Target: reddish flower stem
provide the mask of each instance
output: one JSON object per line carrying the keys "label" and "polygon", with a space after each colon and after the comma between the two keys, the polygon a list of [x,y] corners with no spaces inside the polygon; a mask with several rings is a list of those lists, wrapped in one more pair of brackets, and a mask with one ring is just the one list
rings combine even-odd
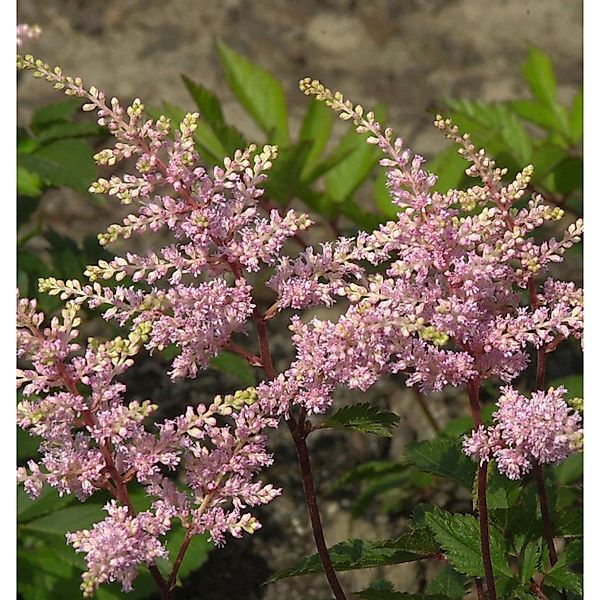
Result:
{"label": "reddish flower stem", "polygon": [[553,533],[548,503],[543,471],[543,466],[538,463],[534,463],[534,471],[537,487],[542,518],[544,537],[548,546],[550,563],[553,567],[557,561],[557,555],[553,537]]}
{"label": "reddish flower stem", "polygon": [[[291,412],[286,421],[296,448],[302,477],[305,496],[316,546],[325,575],[336,600],[346,600],[345,594],[340,584],[334,569],[324,536],[323,529],[314,486],[314,482],[308,449],[306,443],[306,437],[311,428],[309,423],[306,419],[306,413],[303,408],[297,420]],[[264,372],[268,380],[275,379],[276,373],[270,352],[266,324],[264,317],[259,310],[255,308],[253,316],[259,342],[260,354]]]}
{"label": "reddish flower stem", "polygon": [[[133,517],[136,515],[130,499],[126,484],[125,484],[121,475],[115,465],[110,447],[108,443],[104,443],[99,446],[106,464],[106,468],[114,483],[114,487],[111,485],[106,486],[115,496],[118,501],[125,506],[127,506],[129,514]],[[160,594],[161,600],[172,600],[173,597],[167,583],[160,572],[156,564],[151,563],[148,568],[159,590]],[[67,373],[64,366],[60,365],[58,369],[61,376],[66,387],[71,394],[76,396],[80,395],[74,382]],[[84,422],[88,426],[94,427],[94,419],[93,415],[90,411],[86,411],[83,415]]]}
{"label": "reddish flower stem", "polygon": [[[486,584],[487,594],[488,600],[497,600],[491,557],[489,537],[489,520],[487,504],[487,462],[478,467],[478,506],[481,548]],[[482,424],[479,393],[480,389],[480,384],[479,379],[475,379],[468,383],[468,389],[470,405],[476,429]]]}
{"label": "reddish flower stem", "polygon": [[[542,519],[544,536],[549,552],[549,559],[552,566],[557,563],[557,554],[554,542],[554,536],[547,497],[547,493],[544,479],[543,466],[536,462],[534,465],[534,469]],[[546,346],[542,346],[537,350],[536,357],[536,390],[542,391],[545,387],[546,369]],[[532,307],[534,310],[539,306],[534,277],[529,280],[528,287]]]}
{"label": "reddish flower stem", "polygon": [[485,593],[481,579],[477,578],[475,581],[477,596],[478,600],[485,600]]}
{"label": "reddish flower stem", "polygon": [[169,590],[172,590],[175,586],[177,574],[178,572],[186,552],[191,542],[193,535],[192,530],[188,528],[188,530],[180,548],[177,556],[171,573],[169,578],[168,585]]}

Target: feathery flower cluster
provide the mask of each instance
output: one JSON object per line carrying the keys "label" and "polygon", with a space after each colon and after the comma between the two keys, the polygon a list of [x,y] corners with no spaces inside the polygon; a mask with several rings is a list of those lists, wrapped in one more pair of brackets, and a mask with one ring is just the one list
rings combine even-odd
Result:
{"label": "feathery flower cluster", "polygon": [[[45,483],[84,499],[100,487],[112,489],[120,503],[108,506],[109,517],[91,531],[71,534],[70,539],[87,556],[89,568],[83,583],[88,593],[104,581],[119,579],[127,590],[140,564],[148,564],[165,551],[158,538],[168,530],[172,519],[179,519],[191,533],[209,531],[214,542],[222,544],[226,531],[235,536],[260,526],[245,508],[271,501],[279,492],[252,479],[270,460],[262,431],[297,404],[312,414],[326,411],[339,384],[364,391],[386,373],[406,373],[408,382],[426,392],[495,376],[509,383],[527,367],[531,347],[550,353],[566,336],[583,337],[583,294],[574,284],[547,279],[539,291],[535,280],[582,238],[582,221],[569,224],[562,238],[538,242],[532,234],[547,222],[561,220],[564,211],[545,204],[540,194],[525,198],[534,168],[527,165],[509,184],[503,181],[507,173],[448,121],[438,117],[434,125],[459,146],[459,152],[470,164],[465,172],[481,182],[466,190],[433,191],[437,177],[425,170],[423,157],[413,153],[371,114],[313,80],[303,79],[300,89],[329,105],[383,151],[389,193],[398,207],[397,219],[353,238],[341,238],[293,258],[283,255],[285,241],[312,224],[307,215],[262,209],[263,184],[277,154],[276,146],[240,150],[210,172],[200,165],[193,141],[200,115],[189,112],[174,131],[168,118],[148,119],[138,98],[128,107],[33,57],[18,57],[18,65],[84,101],[83,111],[97,111],[99,124],[108,128],[116,143],[94,156],[100,166],[135,157],[135,172],[96,181],[89,191],[115,196],[136,210],[99,236],[101,244],[166,228],[174,243],[142,255],[130,253],[86,268],[90,284],[46,278],[39,288],[68,301],[62,321],[55,319],[45,331],[33,302],[20,301],[21,352],[34,366],[20,374],[26,398],[19,408],[20,425],[43,437],[41,465],[33,462],[18,475],[32,495]],[[157,424],[158,434],[148,432],[142,422],[156,407],[123,402],[124,387],[115,381],[143,343],[151,352],[175,343],[180,352],[172,364],[172,377],[194,377],[254,319],[259,327],[282,310],[332,304],[342,299],[347,306],[337,321],[313,318],[308,324],[293,314],[290,327],[297,355],[289,368],[271,381],[185,412],[182,416]],[[580,440],[579,419],[564,408],[563,390],[535,393],[530,401],[504,387],[495,429],[477,431],[464,451],[485,461],[494,456],[508,476],[518,477],[536,462],[560,461]],[[127,339],[91,343],[77,356],[77,309],[85,303],[132,330]],[[251,275],[269,268],[268,286],[277,294],[274,304],[262,315],[252,299]],[[155,500],[150,511],[134,515],[121,487],[135,478]],[[178,491],[162,472],[182,464],[187,492]],[[120,527],[119,548],[106,549],[107,539]]]}
{"label": "feathery flower cluster", "polygon": [[[256,473],[273,462],[266,449],[265,427],[275,427],[277,422],[259,402],[253,388],[222,398],[218,395],[209,406],[188,407],[184,414],[156,425],[157,433],[147,431],[143,422],[158,408],[148,401],[125,403],[125,386],[115,380],[133,364],[133,357],[149,334],[141,325],[125,339],[118,338],[106,342],[90,339],[84,349],[78,343],[79,305],[72,302],[46,326],[34,300],[17,299],[18,354],[29,366],[18,371],[17,384],[23,387],[23,398],[17,409],[19,427],[43,439],[39,449],[41,460],[19,468],[17,476],[31,497],[38,496],[44,483],[63,493],[75,494],[82,502],[99,489],[108,489],[120,502],[108,505],[108,517],[90,530],[69,534],[68,539],[78,551],[86,554],[88,569],[83,578],[82,590],[89,596],[102,582],[119,580],[128,591],[141,564],[152,564],[156,557],[167,557],[161,538],[170,530],[174,519],[178,519],[191,535],[208,531],[216,544],[224,544],[226,532],[238,538],[245,531],[251,533],[261,526],[246,508],[270,502],[280,491],[255,480]],[[154,499],[151,509],[136,515],[130,505],[126,484],[134,480],[143,486],[147,495]],[[186,489],[180,492],[163,473],[181,466]]]}
{"label": "feathery flower cluster", "polygon": [[545,392],[533,392],[530,398],[523,396],[511,387],[507,386],[501,389],[502,394],[498,401],[498,409],[493,415],[496,425],[489,427],[482,426],[464,439],[463,446],[465,453],[482,464],[495,459],[499,471],[511,479],[519,479],[529,472],[535,463],[544,464],[555,464],[561,462],[572,453],[581,449],[583,441],[582,419],[579,413],[570,408],[563,398],[566,392],[565,387],[551,388]]}
{"label": "feathery flower cluster", "polygon": [[[169,119],[146,120],[139,99],[126,108],[92,87],[88,92],[79,78],[74,79],[28,55],[19,59],[19,64],[72,95],[87,99],[84,110],[97,110],[100,124],[108,127],[117,144],[95,156],[99,164],[113,164],[125,157],[138,156],[137,173],[96,181],[91,191],[115,195],[127,204],[135,201],[138,210],[100,236],[101,243],[163,227],[170,229],[177,243],[142,256],[131,254],[87,268],[92,285],[46,279],[40,289],[95,307],[107,304],[106,317],[150,330],[147,347],[160,349],[172,339],[181,350],[171,375],[193,377],[255,313],[247,276],[258,269],[276,264],[268,283],[278,297],[264,317],[269,319],[285,308],[300,309],[321,304],[329,306],[343,297],[350,305],[337,323],[315,319],[306,325],[294,316],[291,326],[298,357],[283,375],[259,388],[260,397],[269,402],[279,397],[281,414],[293,403],[304,405],[310,412],[325,410],[338,383],[365,389],[385,372],[407,372],[409,385],[417,385],[425,392],[494,376],[509,383],[527,367],[530,347],[552,349],[567,336],[581,337],[583,318],[582,292],[570,284],[550,280],[538,295],[535,279],[581,238],[582,221],[569,224],[562,239],[537,242],[532,233],[547,222],[562,219],[563,210],[546,205],[538,194],[525,198],[534,167],[528,165],[509,183],[502,182],[506,172],[447,120],[436,118],[435,127],[459,145],[459,152],[470,164],[466,172],[482,182],[465,191],[451,190],[444,194],[432,190],[437,178],[424,169],[424,161],[379,124],[373,115],[312,79],[301,80],[301,89],[332,107],[383,151],[389,192],[398,209],[397,219],[383,224],[374,231],[324,244],[320,253],[310,248],[294,259],[282,254],[283,241],[311,224],[307,216],[271,211],[266,219],[260,212],[261,186],[277,150],[269,145],[256,155],[254,147],[238,152],[210,174],[196,163],[193,136],[199,115],[187,114],[171,141]],[[152,286],[149,292],[132,286],[103,287],[98,280],[129,278]],[[168,291],[157,286],[168,277]],[[372,275],[373,269],[384,267],[384,274]],[[525,289],[532,298],[528,306],[524,300]],[[213,281],[197,283],[204,276]]]}
{"label": "feathery flower cluster", "polygon": [[[155,120],[145,118],[143,104],[137,99],[125,109],[115,97],[108,101],[104,94],[93,87],[86,91],[80,79],[64,76],[59,66],[54,69],[29,55],[18,58],[20,68],[33,70],[35,76],[45,78],[67,94],[85,98],[84,111],[97,110],[99,124],[107,127],[116,140],[114,147],[103,150],[94,157],[100,165],[113,165],[124,158],[137,157],[136,172],[107,180],[100,178],[89,191],[117,196],[125,204],[136,204],[137,210],[99,236],[101,244],[164,228],[170,230],[176,242],[158,251],[139,255],[132,253],[88,267],[86,273],[93,285],[82,286],[79,282],[50,279],[42,283],[40,289],[95,307],[106,304],[105,318],[115,318],[123,325],[130,321],[131,328],[146,327],[149,331],[147,346],[151,351],[173,343],[182,351],[173,363],[172,376],[196,377],[198,368],[205,368],[235,332],[242,332],[255,309],[246,275],[275,263],[286,240],[313,223],[306,215],[289,209],[283,216],[275,209],[264,217],[258,202],[263,193],[262,185],[277,153],[275,146],[266,146],[258,152],[254,144],[244,151],[238,151],[210,173],[197,164],[198,157],[194,147],[194,136],[199,114],[188,113],[170,139],[171,123],[165,116]],[[118,283],[126,278],[153,286],[149,292],[143,292],[134,285],[112,288],[100,285],[99,280],[115,279]],[[168,290],[161,289],[161,280],[167,280]]]}
{"label": "feathery flower cluster", "polygon": [[122,583],[123,591],[131,591],[133,582],[137,576],[138,566],[144,563],[148,565],[153,564],[156,558],[167,558],[168,554],[158,538],[169,530],[171,525],[171,515],[167,513],[145,511],[132,518],[127,507],[120,506],[113,500],[105,506],[109,516],[102,521],[93,525],[92,530],[85,530],[67,534],[67,540],[78,553],[84,552],[90,569],[84,573],[81,588],[85,596],[91,596],[100,584],[117,580]]}
{"label": "feathery flower cluster", "polygon": [[17,47],[22,46],[25,40],[30,39],[36,39],[41,35],[42,31],[41,27],[37,24],[33,25],[23,23],[17,25],[16,30],[16,41]]}
{"label": "feathery flower cluster", "polygon": [[[582,220],[569,224],[562,239],[537,242],[531,234],[546,222],[563,218],[563,210],[546,205],[538,193],[526,202],[524,197],[534,168],[527,165],[510,184],[502,183],[507,169],[499,169],[484,150],[477,150],[466,133],[462,137],[450,121],[437,117],[435,127],[459,145],[459,153],[471,163],[465,173],[483,182],[465,191],[451,190],[443,194],[431,190],[437,178],[423,169],[424,159],[405,148],[403,141],[375,121],[375,116],[311,79],[301,80],[300,89],[331,106],[345,120],[352,120],[359,133],[368,133],[367,143],[379,146],[385,156],[379,163],[387,169],[387,183],[392,199],[398,206],[397,220],[387,222],[371,233],[360,232],[355,239],[339,239],[335,245],[325,244],[320,254],[310,249],[294,260],[283,256],[269,284],[279,294],[275,309],[298,308],[319,304],[331,305],[339,296],[348,299],[349,307],[337,323],[314,318],[308,325],[295,320],[292,325],[298,356],[290,369],[277,380],[259,388],[259,394],[301,403],[311,412],[321,412],[331,404],[331,393],[338,382],[363,389],[385,372],[408,372],[408,385],[417,384],[425,393],[447,385],[460,386],[474,379],[497,377],[509,383],[527,367],[529,347],[552,349],[567,336],[581,337],[583,322],[583,294],[574,284],[548,280],[538,295],[534,278],[562,259],[563,253],[581,238]],[[370,275],[369,266],[385,266],[385,274]],[[524,305],[524,290],[532,296],[529,306]]]}

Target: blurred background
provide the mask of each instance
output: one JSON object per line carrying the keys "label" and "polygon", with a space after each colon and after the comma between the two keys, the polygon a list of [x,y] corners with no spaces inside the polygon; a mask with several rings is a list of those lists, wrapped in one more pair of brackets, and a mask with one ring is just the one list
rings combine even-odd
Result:
{"label": "blurred background", "polygon": [[[41,38],[26,42],[23,48],[127,103],[136,96],[156,110],[198,110],[181,74],[212,91],[220,100],[226,121],[250,141],[265,142],[265,134],[233,91],[217,40],[271,74],[281,83],[287,104],[290,138],[300,135],[309,100],[296,87],[299,79],[309,75],[366,107],[380,107],[386,122],[417,152],[429,158],[443,157],[448,144],[431,125],[434,113],[455,114],[475,134],[487,134],[502,121],[489,145],[512,166],[543,162],[548,147],[561,149],[539,186],[573,217],[581,213],[580,136],[526,112],[533,92],[522,70],[532,48],[538,48],[554,67],[557,104],[572,112],[582,81],[582,3],[577,0],[371,0],[367,2],[345,0],[19,0],[18,21],[42,26]],[[417,406],[418,399],[397,380],[384,380],[368,393],[368,398],[392,409],[403,418],[392,440],[326,432],[310,437],[327,540],[330,545],[353,536],[376,539],[397,535],[420,495],[455,510],[470,510],[470,493],[396,476],[371,491],[359,477],[339,481],[354,466],[367,461],[400,461],[407,443],[430,438],[436,426],[443,427],[466,411],[467,399],[463,393],[435,394],[426,399],[430,415]],[[21,180],[19,238],[20,286],[33,288],[36,277],[66,268],[65,276],[75,276],[83,270],[77,260],[96,259],[93,236],[119,217],[121,206],[85,196],[86,182],[75,181],[66,174],[47,173],[41,160],[50,159],[68,170],[78,166],[60,154],[82,136],[92,152],[107,143],[90,130],[60,138],[46,128],[63,122],[40,112],[43,107],[62,100],[50,86],[21,74],[18,86],[18,119],[22,155],[32,154],[20,163],[32,180]],[[266,477],[284,488],[284,496],[260,514],[265,527],[252,537],[234,541],[210,554],[185,580],[180,598],[289,599],[327,598],[327,587],[322,576],[288,579],[263,587],[268,576],[314,550],[292,446],[284,432],[274,432],[272,442],[277,461]],[[158,399],[167,414],[179,411],[181,407],[240,387],[228,369],[204,372],[196,381],[172,384],[166,375],[167,363],[148,359],[137,365],[128,383],[134,397]],[[342,574],[342,581],[354,590],[383,575],[405,591],[422,591],[425,571],[436,566],[409,562],[396,567]],[[352,190],[353,205],[372,214],[388,213],[374,197],[378,170],[371,170],[374,160]],[[581,357],[575,347],[568,346],[559,360],[550,365],[550,379],[581,372]],[[278,367],[285,368],[291,357],[284,318],[274,336]],[[336,227],[345,232],[372,222],[346,210]],[[573,252],[560,275],[581,281],[581,255]],[[326,148],[333,149],[345,139],[348,125],[335,121]],[[326,226],[316,228],[311,243],[332,235]],[[448,176],[454,186],[461,182],[460,167]],[[315,185],[334,195],[335,181]],[[356,395],[340,393],[339,401],[357,400]],[[80,117],[67,114],[64,121],[84,122]]]}

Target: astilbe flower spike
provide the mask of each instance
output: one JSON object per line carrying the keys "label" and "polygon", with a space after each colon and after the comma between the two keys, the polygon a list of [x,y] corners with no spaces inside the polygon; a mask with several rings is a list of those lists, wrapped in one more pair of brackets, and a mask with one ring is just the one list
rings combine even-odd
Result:
{"label": "astilbe flower spike", "polygon": [[[37,311],[36,301],[18,297],[17,316],[19,355],[29,366],[18,371],[17,384],[23,387],[23,399],[17,409],[19,427],[43,439],[39,448],[41,459],[18,469],[17,477],[31,497],[38,496],[44,484],[56,488],[60,494],[75,494],[82,502],[99,489],[109,489],[117,499],[107,505],[108,517],[88,530],[69,533],[67,539],[77,551],[85,553],[88,567],[83,576],[82,591],[90,596],[101,583],[118,580],[128,592],[141,564],[152,565],[157,557],[167,557],[163,537],[178,519],[186,529],[188,537],[208,531],[214,543],[224,544],[226,532],[239,538],[244,531],[252,534],[261,524],[245,509],[272,501],[280,491],[255,479],[256,473],[271,463],[263,430],[277,424],[260,405],[253,387],[224,398],[217,396],[209,406],[188,407],[182,415],[156,424],[156,432],[147,431],[143,421],[158,408],[153,403],[124,402],[125,386],[116,379],[133,365],[133,359],[148,333],[141,325],[125,339],[117,338],[106,342],[90,339],[84,349],[77,341],[80,321],[78,304],[68,303],[60,318],[53,318],[48,326],[44,326],[44,314]],[[134,480],[142,485],[146,494],[153,499],[151,509],[135,515],[125,485]],[[180,490],[163,474],[181,466],[185,488]]]}
{"label": "astilbe flower spike", "polygon": [[519,479],[529,472],[535,463],[544,464],[556,464],[561,462],[572,453],[581,449],[583,432],[581,428],[582,419],[579,413],[568,406],[564,399],[566,392],[565,387],[551,388],[545,392],[533,392],[530,398],[525,397],[511,387],[507,386],[501,389],[502,394],[498,401],[498,409],[493,415],[495,423],[491,428],[482,426],[470,436],[465,438],[463,444],[465,453],[482,463],[495,459],[499,471],[511,479]]}
{"label": "astilbe flower spike", "polygon": [[[537,242],[532,233],[547,222],[563,219],[563,210],[547,205],[538,193],[525,200],[534,167],[528,165],[509,183],[503,182],[507,173],[447,120],[437,117],[435,127],[459,145],[459,152],[470,164],[465,173],[481,181],[466,191],[434,192],[436,177],[424,169],[424,158],[412,152],[370,113],[312,79],[301,80],[301,90],[327,103],[383,151],[388,190],[398,209],[397,218],[374,230],[323,244],[320,250],[308,248],[296,258],[283,255],[283,242],[311,224],[309,217],[292,211],[260,213],[264,181],[278,150],[272,146],[240,150],[210,172],[199,164],[193,141],[199,115],[188,113],[172,137],[168,118],[148,119],[138,98],[128,107],[62,72],[28,55],[18,58],[20,68],[29,69],[69,95],[82,97],[86,111],[97,111],[99,124],[109,128],[116,144],[96,154],[98,164],[113,165],[125,158],[136,158],[135,172],[96,181],[90,191],[115,196],[136,210],[99,236],[101,244],[163,228],[170,232],[174,243],[143,255],[131,253],[87,267],[88,284],[46,278],[39,289],[59,296],[73,307],[86,303],[92,308],[105,307],[104,316],[132,329],[151,352],[173,342],[181,350],[173,364],[171,375],[193,377],[254,320],[261,348],[253,364],[262,364],[268,379],[257,387],[255,402],[236,416],[236,431],[259,430],[284,415],[300,451],[310,427],[306,414],[326,412],[338,385],[365,390],[386,373],[403,373],[424,392],[497,378],[509,383],[527,368],[531,348],[548,352],[569,336],[582,337],[583,295],[573,284],[548,279],[540,291],[535,280],[581,238],[582,221],[569,224],[562,239]],[[299,311],[311,306],[330,305],[342,299],[347,304],[337,321],[315,318],[308,323],[294,313],[290,327],[297,355],[287,370],[276,374],[269,353],[266,322],[285,309]],[[170,501],[185,519],[191,518],[220,542],[219,531],[239,532],[245,517],[235,512],[248,502],[242,499],[228,514]],[[154,466],[166,452],[165,466],[173,466],[173,454],[149,444],[123,460],[142,467],[138,478],[158,500],[166,501],[165,480],[155,481]],[[218,448],[224,443],[233,452],[228,434],[221,439],[193,411],[186,419],[160,425],[159,439],[184,436],[186,450],[196,448],[189,440],[197,429]],[[214,498],[204,486],[216,472],[202,450],[188,458],[188,483],[201,498]],[[250,274],[267,269],[271,272],[267,283],[277,297],[263,314],[253,300]],[[337,599],[344,597],[339,585],[331,584]],[[253,470],[269,462],[260,457]],[[300,408],[301,419],[294,419],[294,407]],[[116,286],[101,283],[114,278]],[[134,285],[121,284],[130,277]]]}
{"label": "astilbe flower spike", "polygon": [[[583,294],[574,284],[548,279],[533,303],[523,306],[523,290],[535,289],[535,277],[563,258],[563,253],[581,238],[582,220],[569,225],[562,240],[536,242],[531,233],[546,222],[563,218],[563,210],[546,205],[538,193],[521,209],[514,204],[523,200],[534,168],[528,165],[510,184],[501,183],[507,170],[498,168],[482,149],[477,151],[466,134],[462,137],[450,121],[437,117],[435,126],[460,146],[459,151],[471,164],[465,172],[483,182],[465,191],[449,190],[445,195],[431,190],[437,178],[423,169],[424,159],[412,153],[389,128],[384,130],[371,114],[311,79],[301,80],[300,89],[333,107],[344,120],[353,120],[358,133],[368,133],[367,143],[378,145],[386,156],[379,163],[387,169],[387,184],[392,198],[399,208],[397,220],[387,222],[371,233],[360,232],[354,240],[341,238],[334,244],[324,244],[321,254],[308,249],[295,260],[283,256],[269,283],[279,294],[272,312],[288,307],[297,309],[317,304],[330,305],[343,296],[350,305],[336,323],[315,318],[307,325],[294,316],[292,326],[298,357],[289,370],[273,382],[259,386],[259,394],[301,403],[309,412],[322,412],[330,406],[333,389],[340,383],[364,390],[385,372],[407,372],[409,385],[417,385],[425,392],[495,377],[510,382],[527,368],[530,348],[553,347],[570,335],[581,339],[583,323]],[[384,274],[371,275],[364,263],[384,267]]]}

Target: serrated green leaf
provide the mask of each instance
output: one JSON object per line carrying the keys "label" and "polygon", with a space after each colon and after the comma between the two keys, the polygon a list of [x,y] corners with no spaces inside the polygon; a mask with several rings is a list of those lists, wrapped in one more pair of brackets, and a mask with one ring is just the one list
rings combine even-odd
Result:
{"label": "serrated green leaf", "polygon": [[439,570],[434,577],[428,584],[426,590],[427,594],[441,594],[453,600],[462,600],[466,593],[465,588],[468,582],[467,578],[462,574],[453,569],[449,565],[444,565]]}
{"label": "serrated green leaf", "polygon": [[[355,539],[337,544],[329,550],[335,571],[355,570],[404,563],[430,557],[436,554],[439,548],[433,539],[431,533],[426,529],[419,529],[404,534],[398,538],[375,542]],[[274,574],[266,583],[271,583],[280,579],[323,572],[319,557],[316,553],[303,559],[294,565]]]}
{"label": "serrated green leaf", "polygon": [[454,480],[471,489],[477,466],[462,451],[461,442],[456,440],[446,440],[440,438],[416,443],[406,448],[406,454],[411,463],[421,470]]}
{"label": "serrated green leaf", "polygon": [[410,526],[414,529],[419,529],[428,528],[426,517],[427,514],[435,509],[435,506],[424,502],[419,502],[414,508],[412,512],[410,522]]}
{"label": "serrated green leaf", "polygon": [[309,173],[302,173],[302,181],[304,184],[308,184],[312,183],[342,162],[346,158],[354,152],[355,148],[337,148],[336,150],[320,161],[315,165]]}
{"label": "serrated green leaf", "polygon": [[299,137],[300,141],[312,142],[311,150],[306,157],[302,170],[302,178],[304,181],[311,171],[316,165],[327,144],[334,119],[333,111],[322,102],[311,99],[302,124]]}
{"label": "serrated green leaf", "polygon": [[555,531],[558,536],[569,537],[578,537],[583,535],[583,509],[579,508],[569,508],[561,511],[557,516],[555,523]]}
{"label": "serrated green leaf", "polygon": [[524,547],[521,553],[519,563],[519,577],[522,584],[528,583],[535,572],[539,570],[542,553],[542,543],[541,538],[530,542]]}
{"label": "serrated green leaf", "polygon": [[558,557],[557,563],[552,567],[555,569],[583,562],[583,539],[576,539],[568,543]]}
{"label": "serrated green leaf", "polygon": [[193,81],[183,73],[181,77],[188,91],[195,102],[201,114],[201,119],[204,119],[212,125],[224,125],[224,118],[220,102],[217,96],[207,88],[200,84]]}
{"label": "serrated green leaf", "polygon": [[30,197],[36,197],[41,195],[42,187],[42,183],[41,179],[37,173],[28,170],[22,166],[17,166],[17,194]]}
{"label": "serrated green leaf", "polygon": [[512,539],[518,552],[526,543],[541,536],[542,532],[542,525],[538,514],[539,504],[535,485],[530,484],[525,487],[517,498],[513,503],[513,506],[518,506],[518,510],[508,510],[505,531],[509,540]]}
{"label": "serrated green leaf", "polygon": [[568,116],[565,108],[558,103],[556,95],[556,81],[553,67],[549,57],[536,47],[529,50],[528,58],[523,68],[523,72],[526,80],[533,94],[539,101],[544,106],[551,110],[553,115],[553,123],[552,128],[564,137],[568,137],[569,133],[568,122]]}
{"label": "serrated green leaf", "polygon": [[[194,136],[199,152],[210,165],[221,164],[226,156],[233,156],[236,150],[245,148],[248,144],[241,133],[234,127],[226,124],[223,115],[220,102],[215,94],[200,84],[194,82],[183,74],[183,80],[188,90],[194,99],[201,113],[201,117]],[[184,113],[179,108],[176,113],[170,105],[170,113],[177,115]]]}
{"label": "serrated green leaf", "polygon": [[545,574],[544,583],[560,591],[568,591],[581,596],[583,593],[583,587],[581,575],[574,573],[563,566],[562,568],[554,569]]}
{"label": "serrated green leaf", "polygon": [[224,350],[211,360],[211,366],[218,370],[229,374],[237,378],[244,387],[253,387],[256,383],[256,379],[254,371],[248,364],[246,360],[240,356],[228,351]]}
{"label": "serrated green leaf", "polygon": [[56,535],[64,537],[65,533],[72,532],[89,527],[94,523],[103,519],[106,513],[99,504],[86,503],[61,509],[36,519],[27,522],[20,525],[21,530],[28,533]]}
{"label": "serrated green leaf", "polygon": [[400,417],[394,413],[389,411],[383,411],[376,406],[366,403],[359,403],[346,406],[342,408],[324,420],[323,426],[338,429],[346,429],[373,434],[385,437],[392,437],[391,429],[399,423]]}
{"label": "serrated green leaf", "polygon": [[236,52],[221,41],[217,41],[217,47],[222,63],[225,68],[229,86],[239,101],[265,133],[269,136],[269,141],[284,146],[289,143],[289,137],[287,119],[287,107],[282,86],[277,79],[265,70],[251,62],[246,58]]}
{"label": "serrated green leaf", "polygon": [[194,134],[194,140],[199,154],[203,160],[212,165],[221,165],[224,158],[230,154],[223,144],[223,140],[219,137],[211,125],[207,122],[200,121]]}
{"label": "serrated green leaf", "polygon": [[519,481],[513,481],[498,472],[496,466],[492,464],[488,469],[487,498],[488,510],[508,509],[510,505],[509,499],[514,495],[518,495],[520,486]]}
{"label": "serrated green leaf", "polygon": [[569,118],[569,133],[571,144],[578,144],[581,140],[583,136],[583,91],[581,88],[573,100],[570,111]]}
{"label": "serrated green leaf", "polygon": [[90,185],[96,178],[96,167],[92,158],[93,151],[84,140],[75,138],[55,140],[30,154],[20,154],[18,158],[20,166],[38,174],[48,185],[70,187],[82,193],[86,193]]}
{"label": "serrated green leaf", "polygon": [[535,100],[520,99],[507,102],[507,106],[518,116],[547,130],[555,130],[557,126],[556,118],[554,112],[546,106]]}
{"label": "serrated green leaf", "polygon": [[[435,537],[456,570],[467,575],[480,577],[484,575],[484,569],[481,554],[479,524],[473,515],[453,514],[436,508],[426,515],[427,522]],[[511,577],[512,573],[507,561],[504,540],[499,532],[491,527],[490,532],[490,553],[495,573]]]}
{"label": "serrated green leaf", "polygon": [[68,121],[71,116],[79,110],[82,105],[82,100],[75,98],[71,98],[49,104],[42,107],[35,112],[31,120],[31,124],[34,129],[38,131],[50,124],[63,121]]}
{"label": "serrated green leaf", "polygon": [[[478,125],[487,129],[494,128],[501,126],[503,114],[506,108],[500,103],[489,103],[479,100],[457,99],[447,99],[444,103],[449,107],[452,112],[468,117],[477,123]],[[454,113],[453,117],[458,116]]]}

